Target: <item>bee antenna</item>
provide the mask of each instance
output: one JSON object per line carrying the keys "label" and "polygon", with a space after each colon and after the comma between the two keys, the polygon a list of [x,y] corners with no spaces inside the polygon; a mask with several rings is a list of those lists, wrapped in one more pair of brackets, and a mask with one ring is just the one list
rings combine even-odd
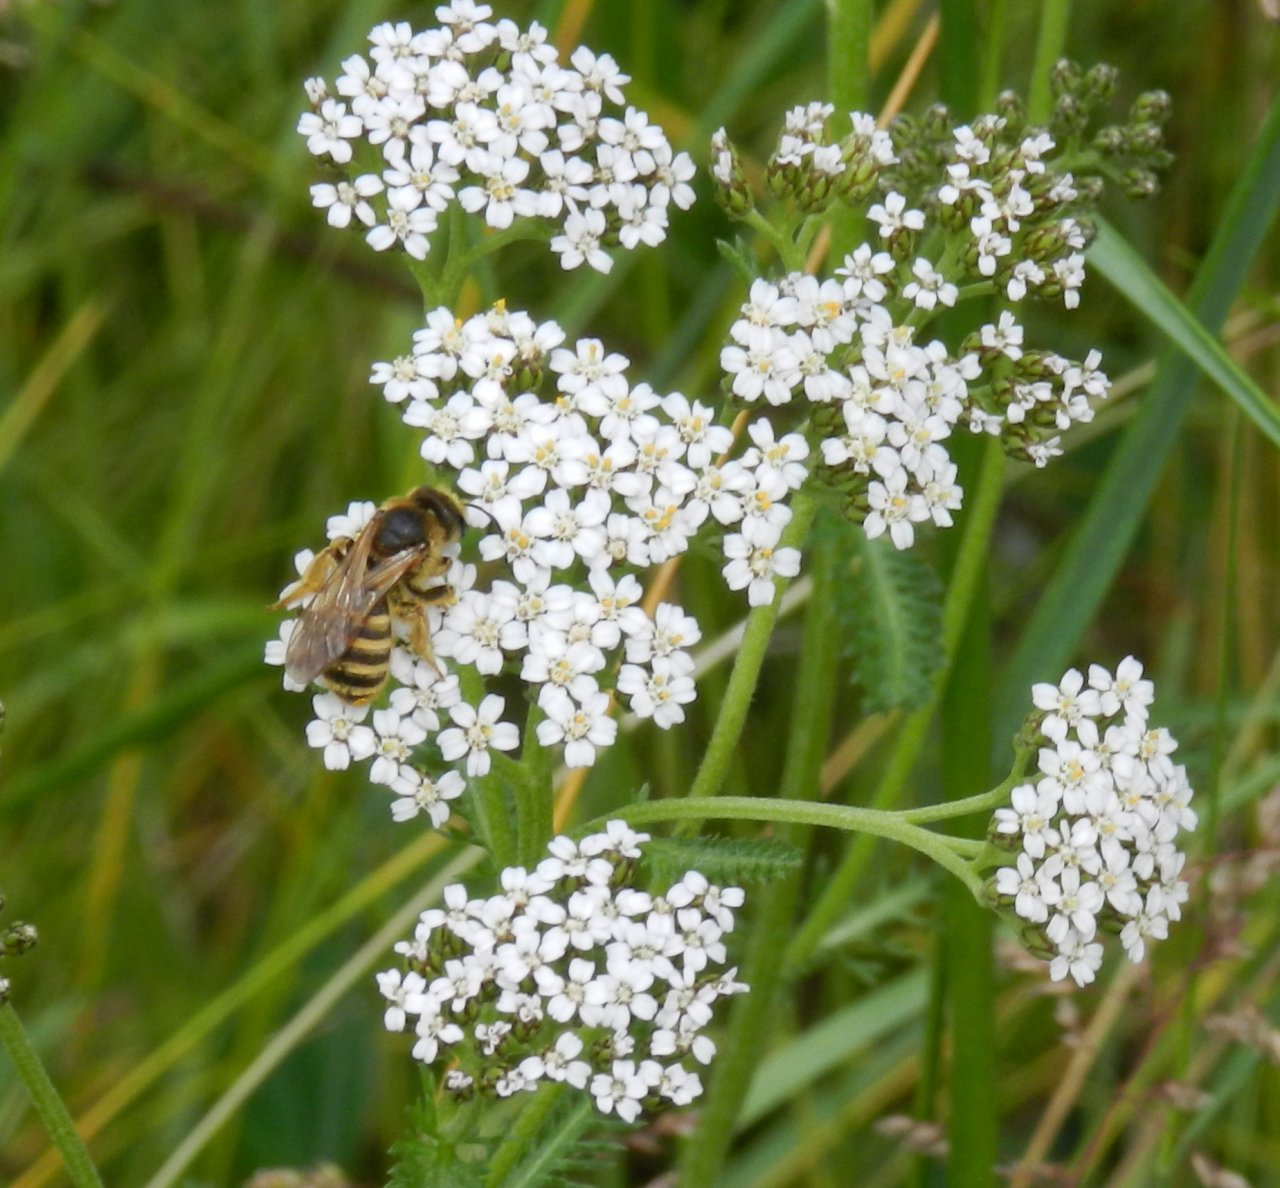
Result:
{"label": "bee antenna", "polygon": [[492,525],[496,528],[501,528],[495,516],[486,508],[480,504],[475,502],[471,502],[464,505],[468,510],[473,509],[486,516]]}

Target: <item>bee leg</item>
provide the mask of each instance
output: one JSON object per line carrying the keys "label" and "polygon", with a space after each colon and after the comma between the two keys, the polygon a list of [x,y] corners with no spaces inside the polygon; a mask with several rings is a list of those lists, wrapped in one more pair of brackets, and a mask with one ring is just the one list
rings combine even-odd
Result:
{"label": "bee leg", "polygon": [[415,591],[415,596],[419,602],[425,605],[429,604],[447,608],[457,603],[457,596],[453,587],[448,585],[438,585],[419,591]]}
{"label": "bee leg", "polygon": [[403,614],[410,626],[409,643],[412,650],[431,665],[439,677],[444,675],[435,657],[431,644],[427,607],[431,605],[446,608],[456,603],[457,598],[453,587],[442,585],[415,592],[413,605],[404,608]]}
{"label": "bee leg", "polygon": [[443,676],[443,672],[435,657],[431,642],[426,609],[425,605],[414,605],[404,609],[402,616],[408,624],[409,630],[408,644],[413,652],[432,666],[438,676]]}

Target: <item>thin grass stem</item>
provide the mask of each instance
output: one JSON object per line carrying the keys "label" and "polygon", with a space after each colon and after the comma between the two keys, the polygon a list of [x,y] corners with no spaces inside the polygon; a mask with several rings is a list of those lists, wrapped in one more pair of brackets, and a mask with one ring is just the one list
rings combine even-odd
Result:
{"label": "thin grass stem", "polygon": [[12,1004],[0,1002],[0,1042],[27,1090],[34,1108],[50,1137],[54,1149],[60,1157],[65,1171],[75,1188],[101,1188],[102,1182],[85,1145],[61,1097],[58,1093]]}

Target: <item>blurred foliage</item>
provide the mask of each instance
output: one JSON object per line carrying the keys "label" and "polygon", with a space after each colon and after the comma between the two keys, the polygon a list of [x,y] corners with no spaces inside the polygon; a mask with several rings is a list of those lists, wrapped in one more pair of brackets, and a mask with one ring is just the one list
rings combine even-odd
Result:
{"label": "blurred foliage", "polygon": [[[277,625],[266,608],[333,511],[407,490],[420,473],[414,442],[366,383],[371,363],[402,351],[422,311],[399,263],[330,230],[308,203],[311,164],[294,130],[306,75],[330,74],[382,18],[428,19],[429,7],[388,9],[367,0],[11,2],[0,8],[0,691],[9,712],[0,777],[0,885],[12,911],[39,924],[42,946],[13,969],[13,995],[110,1184],[143,1183],[279,1029],[448,855],[424,844],[379,882],[365,882],[412,841],[360,776],[324,772],[301,736],[308,709],[259,660]],[[1280,775],[1266,760],[1276,739],[1280,475],[1273,452],[1219,395],[1200,393],[1144,522],[1077,659],[1112,663],[1130,651],[1145,658],[1199,789],[1225,793],[1206,854],[1280,845],[1280,834],[1251,810]],[[1205,1036],[1199,1016],[1248,1006],[1277,1017],[1277,893],[1220,857],[1213,900],[1202,882],[1194,923],[1161,954],[1152,980],[1130,979],[1129,1022],[1111,1033],[1053,1156],[1071,1157],[1074,1137],[1120,1128],[1098,1150],[1113,1184],[1149,1184],[1159,1164],[1180,1184],[1193,1148],[1261,1184],[1280,1184],[1280,1084],[1255,1047]],[[747,1110],[753,1125],[724,1183],[753,1184],[905,1183],[906,1148],[869,1128],[876,1115],[913,1109],[929,901],[898,896],[909,858],[887,849],[777,1027],[788,1096],[761,1082]],[[1125,96],[1160,86],[1175,97],[1170,139],[1179,159],[1160,198],[1136,208],[1114,200],[1107,214],[1178,294],[1204,251],[1280,79],[1278,32],[1252,0],[1079,2],[1067,42],[1074,58],[1118,65]],[[655,0],[642,4],[563,2],[503,4],[502,15],[544,21],[560,37],[612,53],[635,80],[629,94],[704,166],[707,136],[721,122],[762,157],[786,106],[822,95],[824,10],[817,0]],[[371,979],[362,977],[216,1134],[193,1166],[194,1184],[243,1183],[256,1169],[336,1163],[355,1183],[379,1183],[418,1082],[402,1040],[382,1034]],[[563,276],[543,248],[515,246],[468,293],[473,308],[499,297],[626,353],[640,377],[695,395],[715,394],[719,340],[742,294],[715,241],[731,232],[712,202],[679,217],[661,251],[620,259],[610,277]],[[1121,391],[1055,467],[1012,476],[990,562],[997,663],[1011,650],[1136,405],[1157,343],[1142,319],[1094,275],[1079,311],[1033,333],[1072,357],[1098,346]],[[1005,970],[999,998],[1003,1152],[1016,1159],[1073,1055],[1039,974]],[[581,813],[605,812],[647,781],[656,797],[688,787],[723,674],[707,676],[685,732],[637,731],[589,776]],[[778,778],[797,634],[783,621],[730,787],[767,791]],[[1270,243],[1226,325],[1233,351],[1265,389],[1277,390],[1277,249]],[[5,1075],[0,1078],[0,1181],[56,1183],[22,1096]],[[988,34],[1002,33],[999,84],[1025,89],[1039,5],[995,0],[976,6]],[[926,3],[883,4],[870,94],[883,102],[930,15]],[[741,613],[693,557],[681,573],[681,598],[713,639]],[[674,1135],[665,1121],[639,1137],[604,1183],[637,1183],[667,1163]],[[1163,1080],[1197,1082],[1215,1103],[1174,1127],[1166,1106],[1133,1114]],[[838,791],[853,804],[875,784],[881,749],[854,743],[859,761]],[[285,946],[357,885],[368,893],[282,958]],[[838,740],[860,723],[862,695],[847,681],[835,716]],[[848,841],[820,836],[810,857],[815,887]],[[918,110],[938,93],[928,66],[909,101]],[[928,769],[915,785],[922,802],[939,798]],[[1109,1000],[1105,988],[1077,998],[1084,1013]]]}

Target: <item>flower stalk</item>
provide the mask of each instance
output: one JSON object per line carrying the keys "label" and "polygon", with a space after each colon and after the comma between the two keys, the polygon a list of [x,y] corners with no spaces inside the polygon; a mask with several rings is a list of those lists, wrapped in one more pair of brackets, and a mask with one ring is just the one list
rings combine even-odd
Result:
{"label": "flower stalk", "polygon": [[[807,801],[800,802],[771,798],[723,797],[662,800],[629,806],[624,813],[629,825],[642,825],[662,821],[688,822],[709,819],[729,819],[763,821],[830,828],[867,834],[896,841],[929,857],[964,883],[977,896],[981,889],[982,881],[966,856],[972,854],[974,843],[969,839],[956,839],[932,832],[903,819],[901,813]],[[597,822],[583,827],[593,828]]]}
{"label": "flower stalk", "polygon": [[[766,605],[755,607],[748,616],[745,631],[704,758],[688,794],[688,800],[697,800],[718,795],[737,748],[781,606],[781,595],[786,579],[776,579],[778,595]],[[793,518],[782,536],[784,544],[794,545],[803,541],[817,512],[817,502],[801,492],[796,495],[793,507]],[[696,815],[684,819],[692,822]]]}
{"label": "flower stalk", "polygon": [[0,1041],[28,1092],[32,1103],[54,1146],[61,1155],[66,1172],[75,1188],[102,1188],[102,1181],[66,1107],[51,1080],[19,1017],[8,1001],[0,1004]]}

